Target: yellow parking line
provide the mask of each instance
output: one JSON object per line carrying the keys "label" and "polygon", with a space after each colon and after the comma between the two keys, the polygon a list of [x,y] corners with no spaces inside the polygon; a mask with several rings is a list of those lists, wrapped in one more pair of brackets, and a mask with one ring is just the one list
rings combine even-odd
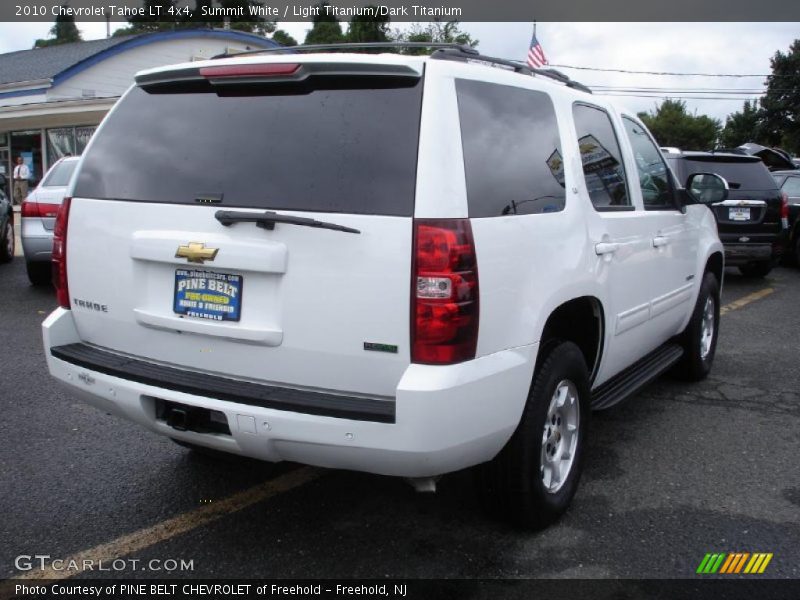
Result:
{"label": "yellow parking line", "polygon": [[64,559],[62,565],[77,565],[76,570],[54,570],[51,566],[41,570],[31,571],[14,578],[22,580],[55,579],[66,579],[82,573],[85,565],[96,565],[100,562],[109,563],[115,559],[129,555],[207,524],[313,480],[320,476],[322,472],[308,467],[303,467],[235,494],[224,499],[200,507],[149,527],[118,538]]}
{"label": "yellow parking line", "polygon": [[771,294],[776,290],[773,288],[766,288],[747,295],[720,308],[720,315],[724,315],[728,312],[741,308],[753,302],[762,299]]}

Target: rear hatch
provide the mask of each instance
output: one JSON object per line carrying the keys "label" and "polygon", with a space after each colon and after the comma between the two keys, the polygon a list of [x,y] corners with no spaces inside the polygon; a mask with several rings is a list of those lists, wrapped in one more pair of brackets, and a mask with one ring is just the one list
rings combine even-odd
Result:
{"label": "rear hatch", "polygon": [[195,67],[146,75],[126,94],[98,130],[87,151],[75,185],[69,220],[67,264],[72,307],[80,337],[87,342],[125,354],[188,369],[298,388],[332,390],[370,396],[391,396],[409,361],[409,314],[413,216],[422,88],[422,64],[311,62],[318,57],[293,57],[299,64],[242,63]]}
{"label": "rear hatch", "polygon": [[729,190],[728,199],[711,207],[718,223],[719,234],[755,234],[760,236],[751,241],[773,241],[765,238],[779,235],[782,227],[780,216],[781,204],[781,195],[774,180],[760,159],[748,156],[724,155],[707,155],[687,156],[671,161],[678,171],[679,180],[685,181],[690,174],[701,172],[713,172],[721,176],[728,182]]}

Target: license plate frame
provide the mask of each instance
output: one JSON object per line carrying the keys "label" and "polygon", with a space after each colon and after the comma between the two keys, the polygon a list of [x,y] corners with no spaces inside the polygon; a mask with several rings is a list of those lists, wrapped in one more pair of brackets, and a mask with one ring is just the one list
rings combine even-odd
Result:
{"label": "license plate frame", "polygon": [[728,217],[730,221],[749,221],[751,217],[751,209],[748,207],[730,207],[729,210]]}
{"label": "license plate frame", "polygon": [[[241,317],[243,285],[243,275],[188,268],[177,268],[175,271],[173,297],[173,312],[181,316],[213,321],[240,321]],[[180,282],[187,282],[183,286]]]}

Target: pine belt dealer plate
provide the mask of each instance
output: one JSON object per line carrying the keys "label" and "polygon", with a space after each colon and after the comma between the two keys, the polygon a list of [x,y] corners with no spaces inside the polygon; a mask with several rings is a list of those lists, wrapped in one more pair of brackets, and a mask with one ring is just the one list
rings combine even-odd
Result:
{"label": "pine belt dealer plate", "polygon": [[729,220],[734,221],[745,221],[750,220],[750,208],[729,208]]}
{"label": "pine belt dealer plate", "polygon": [[241,310],[241,297],[243,285],[243,279],[242,275],[237,275],[190,269],[176,269],[173,309],[175,313],[197,318],[219,321],[239,321]]}

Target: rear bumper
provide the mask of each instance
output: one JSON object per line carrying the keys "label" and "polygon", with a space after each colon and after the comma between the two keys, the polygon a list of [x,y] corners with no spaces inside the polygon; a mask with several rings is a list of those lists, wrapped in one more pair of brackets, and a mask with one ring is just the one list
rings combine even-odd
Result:
{"label": "rear bumper", "polygon": [[53,236],[53,232],[45,229],[40,218],[26,218],[21,218],[21,231],[20,236],[24,255],[27,262],[43,262],[50,261],[52,257]]}
{"label": "rear bumper", "polygon": [[[340,468],[407,477],[428,477],[461,469],[492,459],[505,444],[517,426],[529,389],[537,347],[533,345],[504,351],[461,364],[443,367],[410,364],[397,386],[395,398],[372,399],[356,398],[367,403],[394,403],[393,422],[379,422],[361,414],[355,418],[343,418],[238,402],[231,396],[221,399],[124,378],[107,368],[93,369],[63,353],[59,359],[51,353],[51,348],[81,343],[70,310],[58,309],[43,322],[44,343],[50,373],[74,394],[100,409],[135,422],[159,434],[224,451],[274,462],[285,460],[326,467]],[[155,399],[160,399],[222,412],[230,426],[231,435],[175,430],[156,417]],[[335,398],[336,394],[311,391],[307,395]],[[302,391],[285,388],[287,399]],[[281,388],[270,388],[279,398]],[[339,396],[346,402],[355,398]]]}
{"label": "rear bumper", "polygon": [[[754,262],[769,261],[776,262],[783,253],[786,245],[786,236],[783,232],[779,234],[749,233],[720,233],[720,238],[723,243],[725,251],[725,261],[727,266],[736,266]],[[748,241],[741,241],[745,237]]]}

